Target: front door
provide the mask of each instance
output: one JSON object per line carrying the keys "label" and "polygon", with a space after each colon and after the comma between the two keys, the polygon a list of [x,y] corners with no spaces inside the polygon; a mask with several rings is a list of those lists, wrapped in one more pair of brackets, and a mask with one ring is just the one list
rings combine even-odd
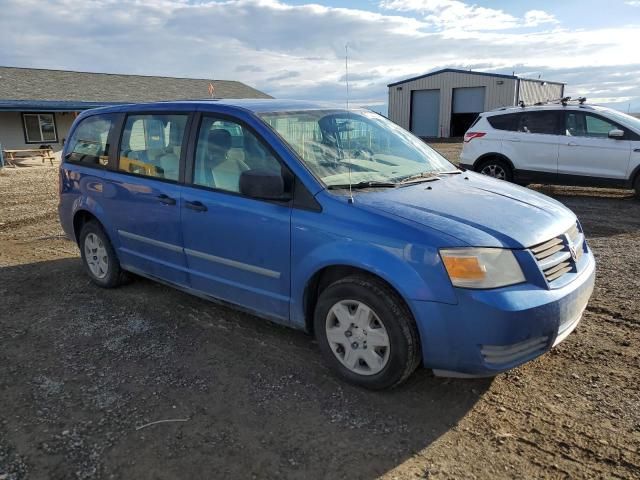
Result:
{"label": "front door", "polygon": [[118,160],[118,171],[106,172],[104,191],[106,209],[117,231],[118,243],[118,256],[124,268],[184,286],[189,285],[185,257],[183,250],[181,226],[181,196],[182,188],[179,184],[180,161],[188,114],[131,114],[125,119]]}
{"label": "front door", "polygon": [[290,238],[291,208],[288,202],[270,202],[247,197],[240,192],[240,176],[247,170],[270,170],[281,172],[282,166],[275,156],[244,123],[230,119],[204,115],[198,129],[191,186],[187,183],[183,194],[182,213],[182,226],[184,246],[192,288],[218,298],[284,321],[288,321],[290,289]]}
{"label": "front door", "polygon": [[566,111],[566,134],[560,147],[558,169],[561,179],[564,175],[570,183],[602,183],[602,179],[610,179],[616,181],[623,181],[627,179],[632,147],[632,142],[623,138],[609,138],[609,131],[624,128],[612,122],[599,116],[590,113],[578,111]]}

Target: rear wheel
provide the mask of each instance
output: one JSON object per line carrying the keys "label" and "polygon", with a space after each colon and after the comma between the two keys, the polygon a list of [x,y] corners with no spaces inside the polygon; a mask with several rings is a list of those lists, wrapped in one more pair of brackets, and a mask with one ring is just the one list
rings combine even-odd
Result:
{"label": "rear wheel", "polygon": [[405,381],[413,372],[420,362],[420,347],[417,329],[411,314],[396,292],[383,282],[373,277],[358,275],[339,280],[329,286],[320,294],[314,316],[314,330],[323,356],[338,375],[354,384],[371,389],[382,389],[395,387]]}
{"label": "rear wheel", "polygon": [[82,226],[79,238],[79,245],[83,262],[85,269],[93,283],[104,288],[112,288],[117,286],[124,282],[125,278],[125,272],[121,269],[119,261],[108,237],[99,223],[95,221],[89,221]]}
{"label": "rear wheel", "polygon": [[493,157],[481,162],[476,169],[477,172],[500,180],[513,181],[513,170],[507,162],[499,158]]}
{"label": "rear wheel", "polygon": [[635,180],[634,185],[635,192],[635,196],[637,200],[640,200],[640,174],[638,174]]}

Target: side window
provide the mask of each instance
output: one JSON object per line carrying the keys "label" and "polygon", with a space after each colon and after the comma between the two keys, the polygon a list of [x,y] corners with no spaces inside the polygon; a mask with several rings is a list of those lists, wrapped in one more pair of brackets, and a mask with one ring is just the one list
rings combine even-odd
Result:
{"label": "side window", "polygon": [[179,169],[180,157],[183,146],[185,129],[188,115],[184,114],[174,115],[155,114],[151,115],[128,115],[122,136],[119,158],[119,170],[141,175],[170,180],[177,181],[179,177]]}
{"label": "side window", "polygon": [[517,113],[510,114],[498,115],[487,117],[488,121],[492,127],[499,130],[514,131],[518,131],[519,119],[521,114]]}
{"label": "side window", "polygon": [[569,111],[566,115],[566,135],[573,136],[600,138],[607,138],[610,131],[614,129],[622,129],[618,125],[596,116],[582,112]]}
{"label": "side window", "polygon": [[233,121],[204,117],[201,124],[195,153],[194,178],[194,184],[198,185],[236,193],[240,192],[239,184],[242,173],[251,170],[267,170],[280,173],[282,169],[280,163],[254,134],[240,124]]}
{"label": "side window", "polygon": [[594,115],[585,114],[586,132],[588,137],[608,138],[609,131],[616,129],[621,129],[617,125],[606,120],[600,117],[592,116]]}
{"label": "side window", "polygon": [[526,133],[557,135],[560,133],[560,121],[562,117],[562,112],[556,111],[531,111],[521,113],[518,131]]}
{"label": "side window", "polygon": [[95,166],[104,166],[108,165],[109,147],[108,138],[114,123],[114,115],[97,115],[86,118],[77,126],[69,140],[69,145],[67,161]]}

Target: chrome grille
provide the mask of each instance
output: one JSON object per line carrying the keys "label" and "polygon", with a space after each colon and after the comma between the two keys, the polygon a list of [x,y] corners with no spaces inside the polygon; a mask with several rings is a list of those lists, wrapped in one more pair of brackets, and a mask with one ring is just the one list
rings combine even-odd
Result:
{"label": "chrome grille", "polygon": [[550,283],[560,278],[571,271],[576,271],[576,266],[584,252],[584,237],[576,222],[568,231],[561,235],[550,240],[535,246],[530,249],[546,279]]}

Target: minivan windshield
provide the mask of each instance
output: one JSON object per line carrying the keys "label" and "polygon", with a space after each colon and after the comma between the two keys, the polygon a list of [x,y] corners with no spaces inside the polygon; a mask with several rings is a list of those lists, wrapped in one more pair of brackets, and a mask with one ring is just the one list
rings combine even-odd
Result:
{"label": "minivan windshield", "polygon": [[260,117],[278,133],[293,149],[310,170],[329,188],[345,188],[349,185],[371,188],[395,186],[416,179],[434,177],[440,174],[458,172],[453,165],[419,139],[380,115],[366,110],[309,110],[261,113]]}

